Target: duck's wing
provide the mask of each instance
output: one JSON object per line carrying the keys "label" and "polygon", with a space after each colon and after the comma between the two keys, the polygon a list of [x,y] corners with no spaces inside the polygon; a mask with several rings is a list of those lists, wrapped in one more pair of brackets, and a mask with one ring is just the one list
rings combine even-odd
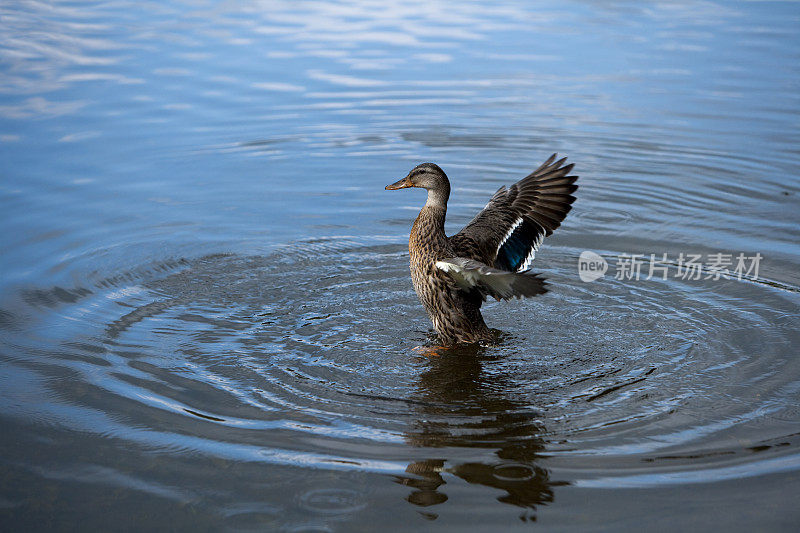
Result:
{"label": "duck's wing", "polygon": [[574,164],[563,165],[567,158],[556,160],[557,154],[553,154],[545,163],[523,179],[507,188],[501,187],[477,216],[457,234],[450,238],[450,245],[458,256],[482,262],[485,266],[507,272],[522,272],[528,268],[544,237],[549,236],[560,224],[570,210],[575,198],[572,194],[579,188],[575,183],[578,177],[569,175]]}
{"label": "duck's wing", "polygon": [[478,261],[461,257],[454,257],[441,260],[436,262],[436,267],[447,273],[461,289],[467,292],[478,290],[484,301],[488,295],[498,300],[536,296],[547,292],[544,281],[535,274],[511,272],[490,267]]}

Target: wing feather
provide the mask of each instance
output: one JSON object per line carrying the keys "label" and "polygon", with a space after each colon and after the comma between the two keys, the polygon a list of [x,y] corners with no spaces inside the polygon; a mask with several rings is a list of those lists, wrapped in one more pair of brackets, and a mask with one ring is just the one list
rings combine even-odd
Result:
{"label": "wing feather", "polygon": [[466,291],[478,290],[485,301],[488,295],[498,300],[536,296],[547,292],[544,281],[535,274],[521,273],[515,273],[490,267],[478,261],[461,257],[442,259],[436,263],[437,267],[451,276],[459,287]]}
{"label": "wing feather", "polygon": [[558,154],[553,154],[541,166],[518,182],[508,187],[503,186],[493,195],[483,210],[457,234],[450,238],[450,243],[458,255],[483,263],[486,267],[515,272],[527,269],[543,239],[557,229],[571,208],[571,204],[576,200],[572,194],[579,188],[575,183],[578,177],[568,174],[575,168],[573,164],[564,165],[566,158],[556,159]]}

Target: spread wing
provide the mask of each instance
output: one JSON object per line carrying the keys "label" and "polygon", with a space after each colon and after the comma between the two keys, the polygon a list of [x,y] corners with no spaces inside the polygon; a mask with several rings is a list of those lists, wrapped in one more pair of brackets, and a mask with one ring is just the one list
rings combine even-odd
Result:
{"label": "spread wing", "polygon": [[575,183],[578,177],[569,175],[574,165],[564,165],[566,158],[556,160],[557,154],[553,154],[544,164],[523,179],[509,187],[501,187],[477,216],[457,234],[448,239],[457,256],[480,262],[491,268],[509,272],[520,272],[527,270],[544,238],[552,233],[560,224],[570,210],[575,198],[572,194],[579,188]]}
{"label": "spread wing", "polygon": [[457,234],[448,239],[456,256],[439,261],[435,265],[450,276],[464,291],[477,290],[485,300],[488,295],[497,299],[532,296],[546,292],[544,281],[526,272],[544,238],[557,228],[570,210],[575,198],[572,194],[577,190],[577,176],[570,176],[573,164],[565,165],[566,157],[557,161],[554,153],[544,164],[523,179],[509,187],[501,187],[477,216]]}

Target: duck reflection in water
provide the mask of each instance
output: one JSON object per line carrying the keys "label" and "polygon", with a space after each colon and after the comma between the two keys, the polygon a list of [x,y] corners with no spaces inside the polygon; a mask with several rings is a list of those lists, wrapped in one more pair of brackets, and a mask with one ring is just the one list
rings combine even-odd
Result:
{"label": "duck reflection in water", "polygon": [[[541,436],[545,431],[537,412],[508,393],[514,388],[506,376],[484,372],[484,364],[492,362],[485,348],[478,345],[463,345],[438,351],[438,356],[428,357],[430,368],[419,376],[417,404],[419,418],[405,435],[407,442],[417,447],[443,449],[440,457],[412,462],[405,471],[412,476],[396,476],[396,482],[413,488],[406,501],[421,507],[435,506],[449,500],[445,489],[447,473],[471,483],[503,490],[506,494],[496,497],[498,501],[525,509],[521,516],[522,520],[536,520],[536,506],[553,502],[552,487],[568,483],[550,480],[549,471],[535,463],[545,446]],[[486,449],[484,460],[472,459],[485,454],[461,454],[451,448]],[[470,460],[447,459],[451,456],[470,455]],[[423,512],[423,516],[435,520],[437,513]]]}

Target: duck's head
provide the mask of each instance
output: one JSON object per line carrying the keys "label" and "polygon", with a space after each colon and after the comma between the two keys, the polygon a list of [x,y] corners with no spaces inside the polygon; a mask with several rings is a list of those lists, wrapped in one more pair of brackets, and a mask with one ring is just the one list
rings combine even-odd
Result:
{"label": "duck's head", "polygon": [[394,190],[411,187],[425,188],[429,193],[429,202],[433,195],[437,200],[446,202],[450,192],[450,186],[449,181],[443,170],[437,165],[433,163],[422,163],[411,170],[407,176],[396,182],[385,187],[386,190]]}

